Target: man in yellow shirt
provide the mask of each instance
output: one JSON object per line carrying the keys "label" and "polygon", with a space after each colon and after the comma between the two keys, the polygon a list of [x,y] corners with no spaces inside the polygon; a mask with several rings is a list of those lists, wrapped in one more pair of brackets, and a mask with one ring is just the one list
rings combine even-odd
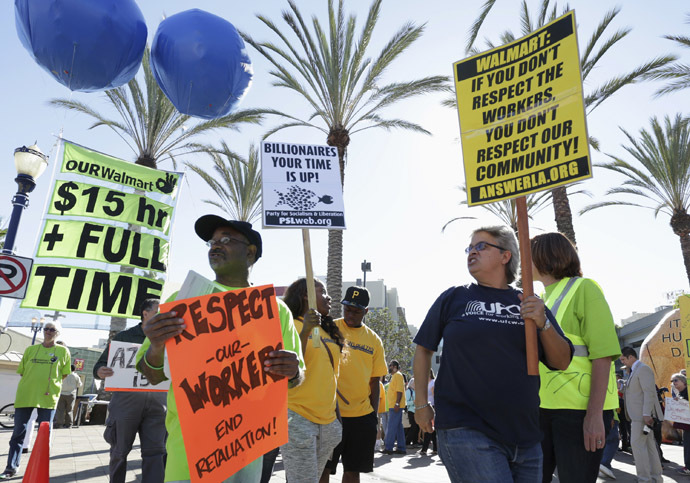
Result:
{"label": "man in yellow shirt", "polygon": [[341,455],[344,469],[342,483],[359,483],[361,472],[373,472],[374,451],[377,431],[377,410],[379,399],[379,381],[386,372],[385,356],[382,342],[378,335],[363,323],[364,316],[368,311],[370,297],[366,287],[349,287],[342,302],[344,318],[334,321],[348,343],[347,355],[341,358],[338,386],[339,405],[343,428],[342,442],[334,451],[332,460],[328,462],[327,467],[333,475]]}
{"label": "man in yellow shirt", "polygon": [[[399,362],[393,359],[389,365],[389,371],[391,375],[391,379],[387,391],[387,399],[389,403],[388,425],[385,432],[385,445],[384,454],[406,454],[405,435],[402,421],[403,409],[406,405],[405,390],[405,382],[403,376],[399,371]],[[397,439],[397,450],[393,452],[393,446]]]}

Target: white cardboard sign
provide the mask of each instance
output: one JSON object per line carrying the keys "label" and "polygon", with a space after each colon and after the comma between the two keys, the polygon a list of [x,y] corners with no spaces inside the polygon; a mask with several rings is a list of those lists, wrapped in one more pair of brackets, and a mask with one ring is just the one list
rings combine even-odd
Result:
{"label": "white cardboard sign", "polygon": [[262,171],[263,227],[345,229],[344,206],[337,148],[329,146],[310,145],[263,141],[261,147]]}
{"label": "white cardboard sign", "polygon": [[669,421],[690,424],[690,403],[684,399],[676,399],[669,397],[665,397],[665,412],[664,419]]}
{"label": "white cardboard sign", "polygon": [[[105,391],[135,391],[158,392],[167,392],[170,386],[170,381],[164,381],[154,386],[148,382],[145,376],[136,370],[136,354],[142,344],[140,344],[118,341],[111,341],[107,362],[107,366],[114,370],[114,375],[105,379]],[[167,357],[164,365],[167,365]]]}

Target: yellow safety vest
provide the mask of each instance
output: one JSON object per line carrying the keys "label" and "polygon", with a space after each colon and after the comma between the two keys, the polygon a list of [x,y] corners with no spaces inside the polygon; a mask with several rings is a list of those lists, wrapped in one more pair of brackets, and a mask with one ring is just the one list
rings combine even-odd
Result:
{"label": "yellow safety vest", "polygon": [[[541,407],[547,409],[587,409],[590,393],[592,363],[589,357],[589,351],[583,338],[579,335],[572,332],[577,329],[576,325],[568,327],[568,331],[562,326],[562,320],[568,306],[582,281],[581,277],[563,278],[555,288],[545,303],[555,316],[564,333],[574,346],[574,354],[570,365],[565,371],[551,370],[540,362],[539,366],[541,382],[540,391]],[[619,404],[613,363],[611,365],[609,380],[603,409],[617,409]]]}

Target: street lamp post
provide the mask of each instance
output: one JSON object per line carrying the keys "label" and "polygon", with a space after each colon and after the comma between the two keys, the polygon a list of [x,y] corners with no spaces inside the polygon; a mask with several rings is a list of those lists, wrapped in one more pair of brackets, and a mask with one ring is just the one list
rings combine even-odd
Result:
{"label": "street lamp post", "polygon": [[31,323],[31,330],[33,333],[32,345],[36,344],[35,343],[36,338],[37,334],[43,327],[45,322],[45,318],[41,316],[40,320],[35,317],[33,317]]}
{"label": "street lamp post", "polygon": [[367,272],[371,272],[371,263],[366,261],[366,259],[361,263],[361,268],[363,272],[363,287],[366,287],[366,274]]}
{"label": "street lamp post", "polygon": [[12,200],[14,207],[11,216],[4,243],[3,254],[13,254],[19,224],[23,210],[28,206],[29,199],[28,194],[35,188],[36,184],[35,180],[44,172],[47,165],[47,156],[41,152],[37,145],[35,144],[27,148],[26,146],[15,149],[14,157],[15,165],[18,174],[15,180],[18,186],[18,190]]}

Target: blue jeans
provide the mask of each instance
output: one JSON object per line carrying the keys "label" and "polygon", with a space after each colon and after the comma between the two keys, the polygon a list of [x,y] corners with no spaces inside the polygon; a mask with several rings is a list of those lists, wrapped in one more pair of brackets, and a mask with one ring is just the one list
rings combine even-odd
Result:
{"label": "blue jeans", "polygon": [[618,432],[619,422],[614,419],[613,427],[608,434],[603,452],[603,455],[600,463],[610,469],[611,469],[611,462],[619,447],[619,430]]}
{"label": "blue jeans", "polygon": [[461,427],[450,429],[437,429],[440,456],[453,483],[467,482],[500,483],[512,482],[521,483],[540,483],[542,476],[542,458],[541,445],[537,443],[529,447],[521,447],[501,443],[490,438],[483,433],[473,429]]}
{"label": "blue jeans", "polygon": [[402,417],[404,413],[403,408],[396,412],[394,409],[389,409],[388,424],[385,434],[385,439],[384,441],[386,450],[392,451],[395,442],[397,439],[397,448],[401,451],[406,451],[405,436],[404,430],[402,422]]}
{"label": "blue jeans", "polygon": [[[20,465],[20,461],[22,453],[22,449],[27,429],[27,424],[30,419],[34,408],[31,407],[27,408],[15,408],[14,425],[14,429],[10,440],[7,464],[5,472],[16,473]],[[52,427],[52,423],[55,413],[55,409],[36,408],[37,412],[37,422],[40,423],[46,421],[50,422]]]}

